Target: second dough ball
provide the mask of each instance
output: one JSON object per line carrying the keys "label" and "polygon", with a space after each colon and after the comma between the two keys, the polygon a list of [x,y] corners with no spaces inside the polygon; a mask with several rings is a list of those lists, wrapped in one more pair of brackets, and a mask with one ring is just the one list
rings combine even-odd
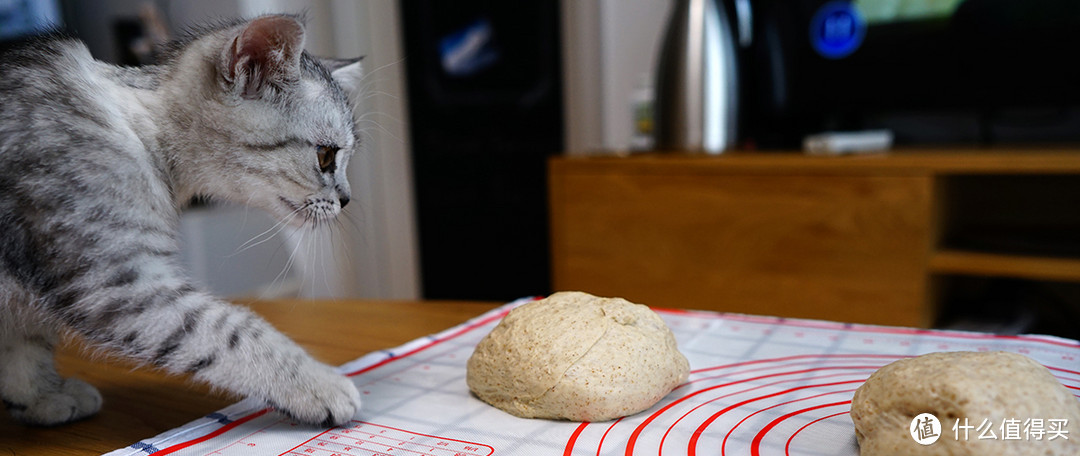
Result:
{"label": "second dough ball", "polygon": [[[896,361],[877,370],[855,391],[850,412],[862,456],[951,455],[1080,456],[1080,444],[1071,433],[1067,438],[1052,438],[1047,432],[1030,439],[1030,434],[1021,436],[1021,430],[1038,419],[1039,429],[1050,430],[1050,420],[1061,419],[1072,425],[1080,420],[1080,404],[1070,391],[1058,381],[1046,367],[1023,355],[1005,352],[939,352]],[[941,429],[937,440],[928,444],[918,444],[912,434],[912,426],[918,426],[917,418],[925,412],[939,419]],[[1014,439],[1006,437],[1006,420],[1013,420]],[[985,421],[986,427],[975,430],[959,426],[981,427]]]}
{"label": "second dough ball", "polygon": [[514,415],[527,418],[565,419],[573,421],[605,421],[639,412],[650,407],[687,379],[689,363],[677,349],[674,336],[657,314],[644,305],[634,304],[619,298],[601,298],[579,292],[563,292],[513,309],[479,344],[467,364],[467,382],[470,389],[482,400]]}

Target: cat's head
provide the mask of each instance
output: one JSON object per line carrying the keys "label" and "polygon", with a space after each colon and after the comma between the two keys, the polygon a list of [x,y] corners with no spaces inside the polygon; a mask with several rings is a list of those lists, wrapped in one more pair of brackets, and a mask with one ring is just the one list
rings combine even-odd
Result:
{"label": "cat's head", "polygon": [[257,206],[294,225],[334,218],[351,198],[345,169],[359,142],[350,101],[358,90],[361,76],[360,59],[352,61],[317,59],[304,52],[304,27],[291,16],[266,16],[208,33],[186,47],[174,78],[192,78],[187,84],[176,84],[173,96],[176,109],[172,122],[186,131],[181,156],[174,159],[191,193]]}

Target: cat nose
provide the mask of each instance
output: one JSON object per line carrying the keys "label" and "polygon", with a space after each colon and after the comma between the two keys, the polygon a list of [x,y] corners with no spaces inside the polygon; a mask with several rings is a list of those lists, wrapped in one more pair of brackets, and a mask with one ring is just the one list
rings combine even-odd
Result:
{"label": "cat nose", "polygon": [[345,185],[339,184],[334,186],[334,189],[338,196],[339,200],[340,207],[343,208],[347,205],[350,200],[350,193],[348,189]]}

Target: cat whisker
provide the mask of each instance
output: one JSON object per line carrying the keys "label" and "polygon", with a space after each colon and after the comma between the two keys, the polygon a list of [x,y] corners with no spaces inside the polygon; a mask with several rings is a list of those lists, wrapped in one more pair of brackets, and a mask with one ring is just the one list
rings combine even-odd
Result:
{"label": "cat whisker", "polygon": [[246,226],[247,221],[249,212],[251,208],[251,202],[254,198],[256,194],[251,194],[253,195],[249,195],[247,200],[243,206],[244,210],[243,214],[243,218],[238,232],[242,232]]}
{"label": "cat whisker", "polygon": [[[362,224],[354,219],[352,212],[343,212],[338,216],[339,220],[343,214],[345,220],[349,222],[354,229],[355,232],[360,233],[366,233],[362,228]],[[340,220],[337,221],[340,223]]]}
{"label": "cat whisker", "polygon": [[357,116],[357,120],[370,120],[366,117],[372,116],[376,116],[376,115],[385,117],[391,120],[400,124],[403,124],[402,120],[396,117],[386,113],[378,111],[372,111],[363,114],[359,116]]}
{"label": "cat whisker", "polygon": [[[301,248],[301,244],[304,238],[304,230],[300,229],[294,229],[287,238],[293,246],[288,259],[281,272],[276,276],[271,285],[271,289],[277,289],[283,285],[296,260],[297,255]],[[301,276],[301,290],[303,287],[303,276]],[[292,238],[298,235],[300,238],[293,241]]]}
{"label": "cat whisker", "polygon": [[357,119],[357,123],[365,122],[363,123],[370,123],[374,125],[380,131],[395,139],[399,142],[404,143],[404,140],[400,137],[391,132],[385,128],[377,122],[370,120]]}
{"label": "cat whisker", "polygon": [[360,129],[357,131],[362,137],[359,142],[359,148],[356,150],[360,153],[368,153],[370,149],[369,143],[377,140],[376,136],[371,133],[368,129]]}
{"label": "cat whisker", "polygon": [[[320,273],[323,279],[324,294],[333,295],[336,290],[331,285],[329,279],[330,275],[327,268],[326,261],[327,256],[324,250],[331,247],[327,245],[325,234],[327,230],[329,219],[318,217],[312,229],[312,234],[309,247],[313,252],[312,262],[310,264],[313,270],[309,273],[313,273],[316,267],[321,268]],[[329,270],[338,270],[334,266]],[[313,275],[313,286],[315,279]]]}
{"label": "cat whisker", "polygon": [[[334,264],[339,265],[349,265],[353,264],[352,256],[350,250],[350,246],[348,240],[345,235],[347,232],[345,227],[339,218],[335,218],[335,223],[341,232],[341,235],[337,237],[340,241],[340,250],[345,259],[343,264],[337,257],[338,247],[331,250],[334,260]],[[331,246],[334,246],[333,238],[331,238]]]}
{"label": "cat whisker", "polygon": [[395,100],[400,100],[400,96],[383,91],[365,91],[363,96],[359,99],[364,100],[372,98],[378,95],[385,96]]}
{"label": "cat whisker", "polygon": [[[304,236],[303,229],[306,223],[307,216],[305,213],[305,221],[300,227],[296,227],[286,224],[278,231],[286,230],[287,233],[270,258],[270,264],[274,260],[281,251],[288,246],[291,248],[288,259],[286,259],[286,263],[271,283],[269,289],[274,290],[279,290],[284,283],[290,271],[295,258],[300,249],[300,243]],[[289,220],[296,218],[304,207],[301,207],[289,215]],[[301,276],[301,288],[303,281]]]}
{"label": "cat whisker", "polygon": [[407,58],[403,57],[396,61],[392,62],[382,65],[371,71],[361,76],[360,82],[365,82],[368,78],[372,77],[381,71],[404,62]]}
{"label": "cat whisker", "polygon": [[268,234],[262,239],[252,243],[259,236],[263,236],[263,234],[258,235],[257,237],[250,240],[242,246],[232,253],[224,257],[224,259],[229,259],[237,256],[249,250],[265,243],[275,238],[280,232],[286,228],[287,224],[274,225],[277,229],[275,232]]}
{"label": "cat whisker", "polygon": [[[354,99],[357,104],[368,103],[368,101],[373,95],[367,95],[378,91],[373,87],[386,84],[390,84],[394,82],[388,79],[376,79],[361,84],[357,90]],[[388,94],[388,95],[396,97],[396,95]]]}
{"label": "cat whisker", "polygon": [[[313,249],[316,219],[314,219],[311,225],[307,226],[307,236],[304,242],[304,255],[306,261],[300,266],[301,270],[300,273],[302,278],[301,287],[301,291],[307,291],[306,297],[310,297],[316,290],[315,286],[316,282],[314,274],[312,273],[318,258],[318,252],[317,247]],[[308,283],[310,278],[310,284]]]}
{"label": "cat whisker", "polygon": [[362,94],[370,90],[370,87],[380,84],[384,84],[394,82],[387,78],[371,79],[367,79],[370,77],[374,77],[374,74],[370,74],[368,75],[364,75],[358,82],[358,89],[355,93]]}
{"label": "cat whisker", "polygon": [[232,258],[254,247],[264,243],[272,239],[282,231],[288,224],[304,207],[300,207],[277,222],[267,230],[253,237],[239,247],[231,254],[225,258]]}
{"label": "cat whisker", "polygon": [[[329,279],[329,275],[327,271],[326,262],[327,255],[323,254],[318,262],[322,268],[322,274],[324,285],[328,294],[332,296],[336,295],[336,291],[330,284]],[[333,240],[332,231],[329,231],[329,243],[318,242],[316,247],[330,248],[332,253],[332,242]],[[336,271],[340,269],[332,265],[331,270]],[[324,227],[328,227],[330,226],[324,223]],[[317,235],[315,239],[318,239]],[[317,252],[316,256],[319,256]]]}
{"label": "cat whisker", "polygon": [[[311,250],[310,246],[311,242],[310,229],[300,237],[287,266],[289,271],[297,269],[300,280],[299,293],[303,293],[306,290],[311,290],[308,280],[310,274],[308,269],[309,263],[305,261]],[[287,279],[287,275],[284,279],[283,280]]]}

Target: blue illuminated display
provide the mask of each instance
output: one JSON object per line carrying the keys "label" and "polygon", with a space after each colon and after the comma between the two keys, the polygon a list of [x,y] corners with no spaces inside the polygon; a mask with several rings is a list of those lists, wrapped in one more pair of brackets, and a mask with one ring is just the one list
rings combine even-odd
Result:
{"label": "blue illuminated display", "polygon": [[817,10],[810,23],[810,43],[817,53],[826,58],[833,59],[841,59],[855,52],[862,43],[866,30],[866,21],[851,2],[838,0],[827,3]]}

